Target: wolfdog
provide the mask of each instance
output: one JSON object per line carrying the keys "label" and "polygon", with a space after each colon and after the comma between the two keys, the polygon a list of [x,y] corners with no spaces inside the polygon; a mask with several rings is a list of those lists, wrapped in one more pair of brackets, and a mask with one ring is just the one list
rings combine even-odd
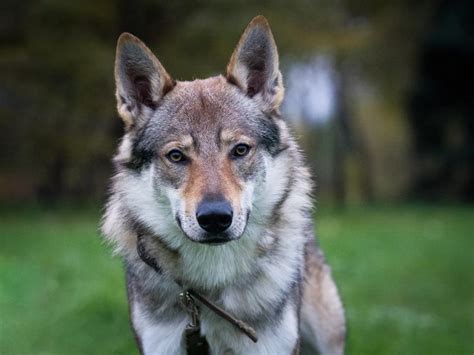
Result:
{"label": "wolfdog", "polygon": [[345,319],[341,301],[322,252],[314,241],[312,216],[311,179],[298,147],[280,113],[284,90],[276,45],[267,20],[259,15],[252,20],[243,33],[230,59],[225,74],[201,80],[175,82],[148,48],[133,35],[124,32],[118,40],[115,65],[116,93],[118,112],[124,122],[125,132],[114,159],[116,173],[112,180],[111,193],[102,222],[102,233],[124,260],[131,322],[139,349],[144,354],[193,354],[193,343],[187,344],[187,329],[199,329],[199,339],[206,341],[209,354],[298,354],[301,343],[307,343],[322,354],[343,354],[345,339]]}

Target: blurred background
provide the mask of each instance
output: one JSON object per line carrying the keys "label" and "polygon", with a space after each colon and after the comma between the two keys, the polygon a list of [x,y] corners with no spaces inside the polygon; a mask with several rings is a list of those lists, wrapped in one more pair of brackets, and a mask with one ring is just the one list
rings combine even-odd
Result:
{"label": "blurred background", "polygon": [[257,13],[267,16],[279,48],[286,90],[283,112],[304,149],[316,179],[316,228],[345,301],[349,325],[348,354],[471,354],[474,350],[474,262],[471,254],[474,247],[474,100],[472,92],[474,53],[474,2],[470,0],[371,1],[351,0],[270,0],[255,2],[241,0],[179,1],[144,0],[24,1],[1,0],[0,9],[0,295],[0,354],[136,354],[129,326],[120,260],[110,258],[110,249],[101,244],[97,229],[112,170],[111,158],[123,130],[115,109],[113,68],[116,39],[125,30],[144,40],[176,80],[189,80],[222,73],[242,30]]}

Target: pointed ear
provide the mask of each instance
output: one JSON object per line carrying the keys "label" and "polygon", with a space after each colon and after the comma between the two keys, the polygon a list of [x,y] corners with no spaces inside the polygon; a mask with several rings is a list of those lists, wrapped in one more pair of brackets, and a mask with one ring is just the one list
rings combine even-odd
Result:
{"label": "pointed ear", "polygon": [[128,33],[123,33],[118,40],[116,52],[115,69],[116,92],[118,113],[122,118],[127,128],[140,124],[147,120],[152,112],[156,109],[158,103],[163,96],[174,87],[174,81],[166,71],[158,60],[142,41]]}
{"label": "pointed ear", "polygon": [[233,53],[227,68],[226,76],[229,81],[237,85],[250,97],[254,98],[262,105],[262,109],[266,111],[274,111],[278,109],[283,99],[284,93],[284,89],[281,74],[279,70],[279,61],[277,49],[271,30],[267,21],[264,16],[256,16],[249,24],[242,35]]}

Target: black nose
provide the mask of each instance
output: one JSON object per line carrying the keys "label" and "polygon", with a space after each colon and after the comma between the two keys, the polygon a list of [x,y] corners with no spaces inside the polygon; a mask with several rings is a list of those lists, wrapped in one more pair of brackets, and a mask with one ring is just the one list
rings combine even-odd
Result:
{"label": "black nose", "polygon": [[213,234],[217,234],[223,232],[230,226],[232,222],[233,212],[230,203],[223,199],[221,200],[205,200],[200,203],[197,209],[196,217],[200,226],[206,231]]}

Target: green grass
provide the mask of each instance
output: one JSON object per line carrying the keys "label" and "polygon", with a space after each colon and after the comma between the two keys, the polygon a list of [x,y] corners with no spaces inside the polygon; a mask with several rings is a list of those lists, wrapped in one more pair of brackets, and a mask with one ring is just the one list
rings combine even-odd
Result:
{"label": "green grass", "polygon": [[[442,207],[406,206],[325,211],[321,205],[317,220],[317,230],[344,300],[349,324],[348,354],[473,354],[474,348],[474,207]],[[129,326],[122,268],[119,260],[111,258],[109,249],[102,244],[97,233],[99,211],[69,209],[65,211],[3,211],[0,220],[0,354],[137,354]]]}

